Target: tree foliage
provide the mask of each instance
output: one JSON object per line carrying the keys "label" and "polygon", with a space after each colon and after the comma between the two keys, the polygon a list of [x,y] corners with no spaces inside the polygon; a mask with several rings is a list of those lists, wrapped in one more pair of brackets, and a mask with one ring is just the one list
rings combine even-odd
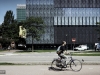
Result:
{"label": "tree foliage", "polygon": [[28,17],[24,23],[24,27],[26,28],[27,32],[27,36],[32,36],[32,51],[34,49],[33,46],[33,40],[38,40],[36,41],[40,40],[41,35],[45,32],[44,31],[45,25],[41,17],[29,17],[29,19]]}
{"label": "tree foliage", "polygon": [[[18,39],[18,29],[17,22],[14,18],[13,12],[10,10],[8,11],[7,11],[4,17],[4,22],[1,24],[0,29],[1,30],[0,37],[1,35],[3,40],[4,38],[7,42],[7,40],[11,40],[14,39],[12,40]],[[4,43],[4,42],[3,41],[3,43]]]}
{"label": "tree foliage", "polygon": [[27,36],[33,36],[33,39],[39,40],[41,36],[44,32],[44,29],[45,25],[41,17],[29,17],[25,22],[24,26],[27,30]]}
{"label": "tree foliage", "polygon": [[33,45],[33,41],[34,39],[39,40],[41,36],[44,32],[44,28],[45,26],[43,21],[41,17],[30,17],[26,19],[26,20],[21,22],[17,22],[14,18],[13,12],[10,10],[8,11],[7,11],[4,17],[4,22],[1,24],[0,29],[0,37],[1,35],[3,39],[9,40],[13,39],[15,42],[16,38],[18,41],[19,37],[19,26],[22,26],[26,28],[27,32],[27,37],[30,36],[32,36],[32,43]]}
{"label": "tree foliage", "polygon": [[4,17],[4,22],[1,27],[2,29],[1,28],[2,32],[2,37],[4,38],[13,39],[17,37],[18,37],[18,29],[17,22],[18,21],[14,20],[13,12],[10,10],[8,11],[7,11]]}

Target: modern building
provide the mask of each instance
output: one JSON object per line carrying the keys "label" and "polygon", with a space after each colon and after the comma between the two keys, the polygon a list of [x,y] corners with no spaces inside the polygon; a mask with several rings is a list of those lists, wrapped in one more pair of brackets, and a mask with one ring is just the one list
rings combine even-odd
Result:
{"label": "modern building", "polygon": [[[100,41],[98,41],[99,34],[97,34],[96,28],[99,26],[95,23],[98,22],[100,22],[100,0],[26,0],[26,17],[34,16],[37,17],[42,17],[46,25],[45,30],[45,35],[44,33],[42,37],[41,35],[41,40],[39,41],[34,41],[35,47],[38,48],[53,48],[58,46],[63,40],[67,41],[68,47],[68,49],[70,49],[74,46],[72,45],[76,46],[82,44],[86,44],[91,48],[93,48],[95,43]],[[27,39],[27,44],[32,44],[32,40],[30,38],[32,37],[28,38]],[[72,39],[75,39],[75,41],[73,44]]]}
{"label": "modern building", "polygon": [[18,22],[26,20],[26,4],[17,4],[17,10],[16,8],[17,12],[17,20]]}

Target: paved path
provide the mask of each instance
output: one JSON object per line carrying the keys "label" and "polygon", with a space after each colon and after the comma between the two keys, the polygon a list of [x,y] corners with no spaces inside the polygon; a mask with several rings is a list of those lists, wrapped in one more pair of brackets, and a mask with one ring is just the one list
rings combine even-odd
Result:
{"label": "paved path", "polygon": [[[12,51],[8,52],[10,51],[7,51],[3,53],[1,51],[0,54],[1,52],[0,57],[0,63],[4,62],[13,63],[21,63],[34,64],[34,63],[37,64],[50,64],[53,59],[58,57],[56,53],[54,52],[39,53],[34,52],[36,53],[32,52],[34,53],[15,53]],[[74,59],[79,59],[80,60],[84,59],[84,64],[86,63],[89,64],[87,63],[91,64],[95,64],[93,63],[97,64],[100,64],[100,56],[73,56]]]}
{"label": "paved path", "polygon": [[72,71],[70,68],[67,68],[67,70],[61,71],[57,70],[59,71],[55,70],[56,71],[52,70],[48,70],[48,67],[51,67],[48,65],[36,65],[30,66],[32,65],[26,66],[28,65],[24,66],[26,65],[22,66],[0,66],[0,72],[2,73],[1,69],[2,70],[5,70],[6,73],[4,74],[0,74],[1,75],[100,75],[100,65],[84,65],[81,71],[77,72]]}

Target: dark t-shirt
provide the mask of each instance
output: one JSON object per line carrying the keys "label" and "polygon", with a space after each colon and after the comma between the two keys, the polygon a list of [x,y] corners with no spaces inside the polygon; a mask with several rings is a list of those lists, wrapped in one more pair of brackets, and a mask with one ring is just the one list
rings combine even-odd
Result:
{"label": "dark t-shirt", "polygon": [[60,49],[61,50],[60,54],[64,52],[65,48],[65,46],[61,46]]}

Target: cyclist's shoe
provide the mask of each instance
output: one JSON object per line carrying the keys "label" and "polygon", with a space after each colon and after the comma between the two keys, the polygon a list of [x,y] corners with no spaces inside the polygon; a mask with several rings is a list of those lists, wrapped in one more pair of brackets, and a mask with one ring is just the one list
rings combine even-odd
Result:
{"label": "cyclist's shoe", "polygon": [[62,68],[66,68],[67,66],[63,64],[62,63]]}

